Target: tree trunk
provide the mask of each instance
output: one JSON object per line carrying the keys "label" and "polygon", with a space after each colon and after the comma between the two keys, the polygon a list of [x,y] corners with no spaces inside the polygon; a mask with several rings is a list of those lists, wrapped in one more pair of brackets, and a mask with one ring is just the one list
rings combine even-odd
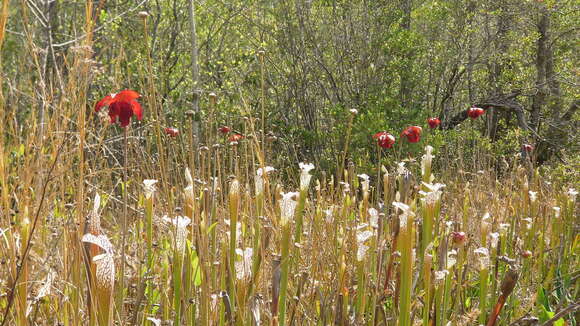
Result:
{"label": "tree trunk", "polygon": [[537,147],[537,160],[539,164],[549,160],[553,156],[557,154],[568,143],[568,135],[566,127],[570,119],[563,119],[565,115],[576,110],[577,102],[572,103],[569,110],[563,115],[561,114],[562,108],[562,103],[560,85],[554,70],[554,54],[550,36],[550,13],[547,8],[543,7],[541,16],[538,26],[538,30],[539,34],[536,65],[538,71],[536,84],[538,89],[533,102],[532,119],[539,133],[540,121],[543,107],[547,104],[548,111],[543,115],[551,118],[548,124],[548,129],[544,138],[539,140]]}
{"label": "tree trunk", "polygon": [[536,84],[537,92],[533,99],[530,125],[536,132],[539,131],[540,125],[540,113],[545,103],[548,91],[546,85],[546,64],[548,53],[548,38],[549,18],[548,14],[545,10],[537,24],[539,36],[537,43],[536,66],[537,75],[536,80]]}
{"label": "tree trunk", "polygon": [[[509,30],[509,24],[510,20],[507,14],[507,11],[503,2],[499,2],[497,9],[501,12],[497,17],[497,33],[494,41],[496,56],[495,54],[495,59],[492,64],[493,73],[490,77],[493,87],[493,96],[497,96],[503,93],[502,77],[506,61],[505,56],[508,50],[509,45],[506,36]],[[488,123],[487,133],[489,137],[494,142],[497,138],[497,130],[501,112],[493,109],[488,111],[487,117]]]}

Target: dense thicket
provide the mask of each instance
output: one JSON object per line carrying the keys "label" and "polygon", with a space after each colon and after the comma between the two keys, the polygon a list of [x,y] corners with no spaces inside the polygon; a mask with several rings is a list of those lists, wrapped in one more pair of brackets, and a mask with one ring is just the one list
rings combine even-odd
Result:
{"label": "dense thicket", "polygon": [[[563,160],[561,149],[572,149],[577,141],[578,76],[577,67],[578,10],[576,1],[416,1],[295,1],[217,0],[193,1],[197,31],[192,38],[190,1],[99,1],[92,2],[94,38],[91,58],[83,64],[90,67],[87,112],[101,95],[122,87],[131,87],[156,98],[165,123],[178,126],[185,123],[184,114],[199,93],[202,118],[208,117],[207,93],[214,92],[218,95],[219,122],[239,127],[242,115],[260,116],[260,93],[265,92],[266,129],[280,137],[280,147],[290,160],[310,159],[325,165],[336,161],[341,145],[346,126],[348,110],[354,108],[360,112],[353,131],[354,150],[364,154],[371,146],[370,134],[385,129],[397,134],[407,124],[423,124],[428,116],[442,117],[442,129],[454,129],[465,120],[465,108],[475,105],[487,108],[486,123],[468,125],[493,142],[506,141],[516,143],[510,150],[518,151],[518,141],[537,144],[537,157],[540,163],[555,157]],[[12,3],[3,52],[3,84],[7,115],[23,124],[35,113],[35,118],[42,120],[46,111],[56,111],[63,99],[76,96],[67,92],[67,82],[75,57],[86,36],[85,3],[81,1],[28,1]],[[192,40],[197,42],[200,82],[194,87],[192,68]],[[503,144],[495,150],[499,154],[508,154]],[[137,14],[141,11],[150,13],[146,21]],[[146,115],[145,123],[151,122],[152,114]],[[451,133],[445,142],[451,142],[455,134]],[[264,51],[262,66],[259,52]],[[148,53],[153,61],[148,66]]]}

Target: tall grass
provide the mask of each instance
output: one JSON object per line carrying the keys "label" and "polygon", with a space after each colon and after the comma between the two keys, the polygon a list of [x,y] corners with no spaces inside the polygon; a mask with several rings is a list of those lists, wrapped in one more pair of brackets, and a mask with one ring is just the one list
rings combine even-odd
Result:
{"label": "tall grass", "polygon": [[[574,184],[519,164],[519,158],[512,158],[503,169],[476,164],[450,169],[443,157],[462,154],[426,147],[424,156],[389,165],[395,154],[378,151],[379,159],[371,170],[347,162],[355,112],[350,111],[338,161],[332,172],[299,161],[290,166],[270,166],[285,139],[269,135],[265,98],[267,91],[262,80],[260,105],[254,113],[242,98],[242,116],[231,117],[245,137],[233,144],[217,133],[219,100],[214,93],[201,103],[210,109],[201,139],[193,138],[191,115],[178,126],[182,132],[176,139],[162,134],[164,115],[155,82],[148,45],[145,49],[147,61],[135,86],[143,85],[145,120],[132,125],[126,134],[92,114],[92,103],[100,94],[90,89],[92,39],[88,36],[65,63],[73,73],[66,78],[67,92],[78,94],[71,103],[63,100],[45,114],[44,137],[38,137],[37,116],[22,130],[14,111],[4,107],[5,95],[1,93],[0,191],[2,207],[0,231],[0,309],[3,325],[108,325],[177,324],[190,325],[465,325],[470,324],[509,325],[521,319],[535,317],[544,322],[568,308],[562,319],[572,326],[576,323],[572,304],[578,294],[578,206]],[[259,53],[261,81],[267,68],[264,52]],[[92,11],[87,1],[87,33],[92,32]],[[6,0],[2,6],[1,27],[9,11]],[[87,205],[89,198],[102,198],[99,205]],[[144,41],[148,41],[148,24],[144,17]],[[399,156],[409,144],[398,144]],[[0,45],[5,37],[1,28]]]}

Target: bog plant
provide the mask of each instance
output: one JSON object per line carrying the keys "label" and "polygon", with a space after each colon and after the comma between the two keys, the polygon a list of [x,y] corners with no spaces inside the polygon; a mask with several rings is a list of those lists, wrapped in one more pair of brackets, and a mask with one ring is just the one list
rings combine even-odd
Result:
{"label": "bog plant", "polygon": [[[578,171],[566,171],[566,178],[557,178],[533,167],[534,146],[524,143],[520,150],[528,154],[505,158],[502,167],[486,165],[488,156],[474,131],[468,142],[460,138],[450,147],[440,133],[440,118],[429,118],[429,129],[414,124],[398,132],[386,126],[363,137],[377,145],[369,166],[353,157],[350,140],[358,112],[355,108],[344,112],[346,128],[336,154],[321,153],[334,161],[331,169],[304,162],[290,150],[285,158],[274,157],[284,146],[267,120],[265,81],[265,51],[260,51],[261,87],[259,112],[255,112],[240,94],[240,115],[222,122],[216,114],[217,94],[208,94],[209,115],[203,118],[191,111],[184,122],[164,121],[149,52],[139,77],[148,81],[144,96],[130,89],[106,96],[94,106],[99,116],[122,128],[122,136],[108,123],[86,117],[83,108],[89,107],[87,62],[93,36],[87,31],[85,48],[75,59],[74,78],[68,82],[74,103],[61,103],[67,123],[77,121],[72,129],[51,122],[43,136],[8,137],[1,126],[0,170],[2,213],[0,229],[0,325],[166,325],[461,325],[510,325],[522,321],[576,325],[578,260],[577,203]],[[464,113],[475,121],[487,112],[483,108],[470,108]],[[88,1],[86,30],[91,30],[93,7]],[[194,134],[193,125],[203,121],[204,133]],[[147,14],[139,13],[147,35]],[[7,119],[8,131],[21,128]],[[92,208],[84,208],[89,196],[94,197]],[[470,160],[460,160],[468,150]]]}

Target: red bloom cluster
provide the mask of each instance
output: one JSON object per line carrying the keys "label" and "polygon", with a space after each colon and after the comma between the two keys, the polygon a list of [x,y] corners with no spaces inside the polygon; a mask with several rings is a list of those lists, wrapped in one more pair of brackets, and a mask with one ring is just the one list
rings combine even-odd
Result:
{"label": "red bloom cluster", "polygon": [[237,142],[243,139],[244,137],[244,136],[240,134],[235,133],[231,135],[228,139],[229,142]]}
{"label": "red bloom cluster", "polygon": [[473,107],[468,109],[467,114],[471,119],[476,119],[481,116],[485,113],[485,110],[481,108]]}
{"label": "red bloom cluster", "polygon": [[95,107],[95,112],[98,112],[105,107],[109,108],[108,114],[111,120],[111,123],[116,123],[118,122],[121,127],[125,127],[129,125],[131,117],[135,114],[138,120],[142,120],[142,109],[140,104],[135,100],[141,96],[141,95],[135,91],[131,90],[124,90],[118,93],[107,95],[98,102]]}
{"label": "red bloom cluster", "polygon": [[391,148],[395,142],[395,137],[389,133],[385,131],[381,131],[373,135],[373,139],[377,140],[378,147],[379,146],[383,148]]}
{"label": "red bloom cluster", "polygon": [[416,143],[420,141],[420,137],[422,132],[422,127],[418,126],[411,126],[407,128],[402,132],[401,137],[406,137],[409,142],[412,143]]}
{"label": "red bloom cluster", "polygon": [[171,137],[175,137],[179,135],[179,130],[176,128],[169,127],[164,129],[166,135],[167,135]]}
{"label": "red bloom cluster", "polygon": [[428,124],[431,129],[437,128],[441,123],[440,119],[436,117],[431,117],[433,118],[428,118],[427,121]]}
{"label": "red bloom cluster", "polygon": [[531,153],[534,149],[533,145],[528,144],[524,144],[523,146],[522,144],[522,148],[525,152],[530,153]]}
{"label": "red bloom cluster", "polygon": [[231,130],[231,128],[227,126],[223,126],[219,128],[218,127],[218,131],[222,133],[223,134],[228,134]]}

